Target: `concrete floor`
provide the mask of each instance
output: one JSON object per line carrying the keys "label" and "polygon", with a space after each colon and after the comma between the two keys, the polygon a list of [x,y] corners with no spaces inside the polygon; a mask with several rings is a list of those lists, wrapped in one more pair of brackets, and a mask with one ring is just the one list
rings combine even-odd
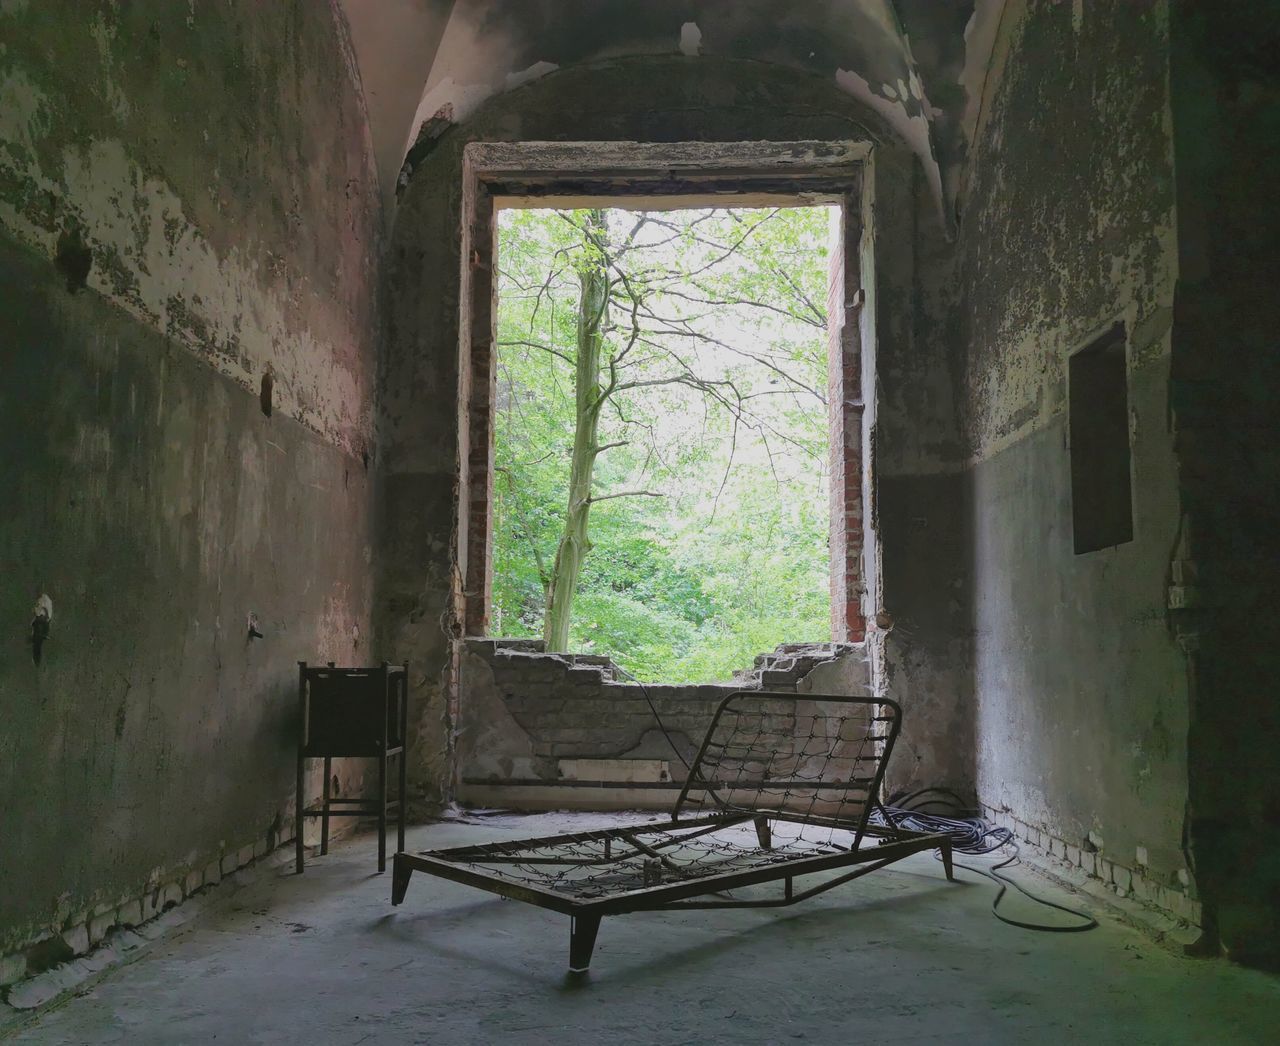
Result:
{"label": "concrete floor", "polygon": [[[994,886],[963,870],[964,884],[948,884],[935,860],[923,854],[789,909],[640,914],[604,920],[590,975],[580,983],[566,979],[567,918],[417,874],[402,908],[389,905],[390,875],[374,875],[373,837],[364,835],[340,845],[297,878],[290,867],[264,869],[137,959],[17,1033],[25,1043],[232,1044],[513,1043],[702,1044],[717,1043],[1274,1043],[1280,1023],[1280,980],[1218,962],[1178,958],[1127,927],[1105,918],[1100,929],[1084,934],[1037,934],[1001,924],[988,913]],[[440,823],[412,831],[410,849],[577,829],[617,818],[562,814],[488,817],[476,824]],[[1028,874],[1022,878],[1055,899],[1080,903]],[[1045,911],[1014,906],[1013,912],[1041,919]]]}

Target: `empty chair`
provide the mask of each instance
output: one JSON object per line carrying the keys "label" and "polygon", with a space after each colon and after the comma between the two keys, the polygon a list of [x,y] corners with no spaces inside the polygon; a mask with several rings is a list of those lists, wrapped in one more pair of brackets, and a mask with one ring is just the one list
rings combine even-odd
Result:
{"label": "empty chair", "polygon": [[[331,664],[315,667],[299,661],[299,735],[297,761],[296,827],[296,872],[304,870],[303,817],[321,817],[321,854],[328,853],[329,819],[335,816],[376,816],[378,820],[378,871],[385,871],[387,811],[394,806],[397,818],[397,851],[405,846],[406,786],[407,665],[383,665],[367,668],[339,668]],[[378,764],[377,790],[372,797],[339,797],[332,795],[332,758],[374,758]],[[308,758],[324,759],[324,781],[320,806],[306,808],[304,791],[305,763]],[[395,799],[388,799],[389,761],[397,756],[398,785]]]}

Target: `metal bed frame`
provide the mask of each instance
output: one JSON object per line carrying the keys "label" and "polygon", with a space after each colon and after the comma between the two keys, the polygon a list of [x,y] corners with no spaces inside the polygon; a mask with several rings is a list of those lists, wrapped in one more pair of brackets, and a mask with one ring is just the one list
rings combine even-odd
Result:
{"label": "metal bed frame", "polygon": [[[420,871],[571,916],[569,970],[578,974],[588,969],[602,917],[642,911],[780,907],[797,903],[921,851],[939,849],[947,880],[953,880],[951,841],[945,836],[872,824],[886,765],[901,726],[901,707],[889,700],[737,690],[720,702],[668,821],[415,853],[401,852],[394,855],[392,904],[402,903],[413,871]],[[780,880],[781,896],[734,898],[726,892]],[[795,879],[849,867],[853,869],[797,890]]]}

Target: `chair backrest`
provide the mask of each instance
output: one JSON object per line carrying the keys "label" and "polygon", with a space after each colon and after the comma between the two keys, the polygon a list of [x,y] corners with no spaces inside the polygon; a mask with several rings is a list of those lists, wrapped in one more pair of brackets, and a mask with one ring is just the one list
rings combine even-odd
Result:
{"label": "chair backrest", "polygon": [[369,668],[340,668],[332,666],[308,666],[302,662],[300,669],[301,744],[304,755],[327,756],[376,756],[403,743],[401,735],[403,686],[392,684],[392,675],[402,669],[386,665]]}
{"label": "chair backrest", "polygon": [[892,700],[738,690],[719,705],[673,811],[673,818],[714,814],[763,815],[794,822],[854,830],[859,842],[878,799],[885,768],[900,727],[902,709]]}

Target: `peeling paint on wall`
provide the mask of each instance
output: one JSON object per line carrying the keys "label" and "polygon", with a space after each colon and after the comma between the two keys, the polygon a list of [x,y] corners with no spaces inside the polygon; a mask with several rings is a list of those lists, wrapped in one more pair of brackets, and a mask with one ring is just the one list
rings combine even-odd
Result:
{"label": "peeling paint on wall", "polygon": [[[988,94],[957,246],[959,273],[950,324],[963,365],[962,426],[972,485],[972,679],[979,797],[1078,846],[1092,833],[1107,838],[1106,859],[1128,866],[1141,846],[1147,871],[1170,885],[1185,868],[1181,831],[1186,801],[1187,664],[1166,622],[1166,587],[1181,518],[1173,437],[1168,425],[1169,317],[1177,274],[1172,145],[1168,117],[1168,37],[1159,4],[1090,9],[1081,25],[1069,4],[1030,2],[1009,11],[1002,35],[1008,66]],[[1131,540],[1113,547],[1075,552],[1070,464],[1068,356],[1119,322],[1130,333],[1126,351],[1134,527]]]}
{"label": "peeling paint on wall", "polygon": [[[259,229],[247,226],[238,240],[213,242],[207,233],[216,216],[243,207],[236,157],[225,154],[206,128],[191,127],[213,159],[212,169],[193,174],[207,195],[197,201],[203,217],[193,217],[193,198],[182,198],[147,143],[127,139],[120,133],[143,118],[131,111],[122,79],[126,68],[135,79],[145,75],[116,56],[132,47],[118,19],[103,11],[85,29],[92,64],[79,70],[88,92],[102,99],[102,125],[77,126],[77,109],[90,103],[51,91],[44,73],[34,75],[44,58],[24,54],[24,44],[10,44],[0,56],[0,228],[55,260],[71,291],[88,286],[248,390],[257,393],[262,373],[273,370],[275,406],[351,452],[370,441],[372,419],[369,404],[372,361],[352,352],[370,305],[334,294],[321,281],[337,265],[351,265],[377,250],[355,215],[376,207],[367,190],[352,193],[359,180],[348,182],[345,226],[338,228],[331,258],[290,258]],[[287,170],[288,155],[280,155],[282,181],[295,184],[294,198],[274,201],[289,235],[296,237],[302,220],[302,179]],[[37,47],[46,24],[40,21],[26,46]],[[60,30],[63,48],[74,47],[74,38]],[[187,58],[179,56],[177,73],[186,76]],[[55,27],[55,16],[41,13]]]}
{"label": "peeling paint on wall", "polygon": [[910,73],[910,85],[901,80],[894,84],[884,83],[876,90],[859,74],[850,70],[838,69],[835,75],[836,82],[843,89],[875,111],[897,132],[922,162],[928,183],[940,208],[942,201],[941,177],[937,163],[933,156],[930,125],[923,106],[923,96],[914,72]]}

